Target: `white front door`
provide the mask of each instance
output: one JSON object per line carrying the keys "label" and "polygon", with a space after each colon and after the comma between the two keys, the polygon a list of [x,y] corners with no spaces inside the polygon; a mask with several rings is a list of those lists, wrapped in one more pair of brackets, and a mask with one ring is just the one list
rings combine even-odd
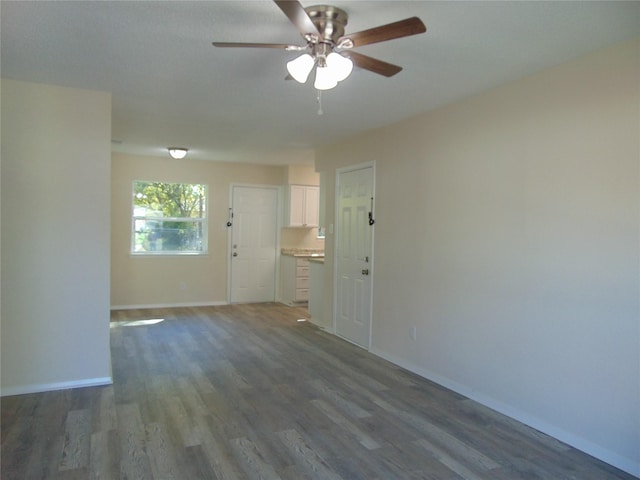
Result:
{"label": "white front door", "polygon": [[335,318],[336,334],[352,342],[368,349],[370,345],[371,328],[372,248],[373,226],[369,224],[369,213],[372,209],[373,185],[373,166],[338,172],[336,188],[337,201],[336,222],[336,311]]}
{"label": "white front door", "polygon": [[231,228],[230,269],[230,303],[266,302],[275,300],[275,290],[276,272],[278,187],[257,187],[235,186],[232,189],[232,202],[233,220]]}

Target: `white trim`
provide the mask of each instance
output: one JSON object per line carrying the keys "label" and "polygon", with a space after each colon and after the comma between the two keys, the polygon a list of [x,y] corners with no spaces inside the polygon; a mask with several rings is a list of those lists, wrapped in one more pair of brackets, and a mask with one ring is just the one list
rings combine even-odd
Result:
{"label": "white trim", "polygon": [[[131,181],[131,224],[130,222],[131,229],[129,233],[130,241],[130,246],[129,253],[131,257],[143,257],[182,256],[207,256],[209,253],[209,212],[210,201],[209,196],[209,184],[155,180],[137,180],[135,179]],[[201,218],[179,217],[166,217],[152,218],[152,220],[165,221],[174,221],[200,223],[203,227],[204,237],[204,251],[188,251],[184,252],[178,251],[159,251],[145,252],[135,251],[135,240],[134,236],[136,219],[144,220],[150,217],[145,216],[135,216],[135,209],[134,201],[135,184],[139,182],[144,183],[158,183],[169,184],[192,185],[203,185],[205,188],[205,216]]]}
{"label": "white trim", "polygon": [[611,451],[580,436],[557,427],[539,418],[521,410],[513,407],[483,393],[465,386],[428,370],[409,363],[392,355],[372,347],[369,352],[413,373],[425,378],[496,411],[548,435],[596,458],[630,474],[640,478],[640,463]]}
{"label": "white trim", "polygon": [[181,303],[159,304],[150,304],[128,305],[113,305],[109,308],[112,310],[124,310],[141,309],[164,308],[196,307],[213,306],[217,306],[228,305],[228,302],[224,301],[216,301],[212,302],[193,302]]}
{"label": "white trim", "polygon": [[113,384],[113,379],[110,377],[100,377],[73,381],[26,385],[13,387],[1,388],[0,397],[9,396],[60,390],[109,385]]}

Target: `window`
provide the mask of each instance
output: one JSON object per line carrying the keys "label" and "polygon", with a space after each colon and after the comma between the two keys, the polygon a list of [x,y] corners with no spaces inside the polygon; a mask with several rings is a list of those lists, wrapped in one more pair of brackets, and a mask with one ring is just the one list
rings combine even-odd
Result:
{"label": "window", "polygon": [[149,255],[166,254],[207,254],[206,185],[190,184],[134,181],[133,188],[132,253]]}

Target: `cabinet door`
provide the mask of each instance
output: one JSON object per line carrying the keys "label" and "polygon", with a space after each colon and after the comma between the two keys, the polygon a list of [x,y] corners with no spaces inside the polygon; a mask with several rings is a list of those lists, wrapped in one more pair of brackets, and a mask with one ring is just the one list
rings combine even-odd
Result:
{"label": "cabinet door", "polygon": [[289,226],[303,226],[305,223],[305,191],[306,187],[295,185],[290,186],[289,205]]}
{"label": "cabinet door", "polygon": [[306,226],[313,227],[319,226],[319,187],[311,186],[305,187],[305,222]]}

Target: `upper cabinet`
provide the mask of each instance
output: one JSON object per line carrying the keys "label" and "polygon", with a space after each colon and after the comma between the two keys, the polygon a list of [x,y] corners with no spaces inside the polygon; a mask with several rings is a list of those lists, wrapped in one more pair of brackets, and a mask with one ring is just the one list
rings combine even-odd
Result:
{"label": "upper cabinet", "polygon": [[289,185],[287,194],[286,213],[287,226],[292,227],[319,227],[319,187],[315,186],[293,185]]}

